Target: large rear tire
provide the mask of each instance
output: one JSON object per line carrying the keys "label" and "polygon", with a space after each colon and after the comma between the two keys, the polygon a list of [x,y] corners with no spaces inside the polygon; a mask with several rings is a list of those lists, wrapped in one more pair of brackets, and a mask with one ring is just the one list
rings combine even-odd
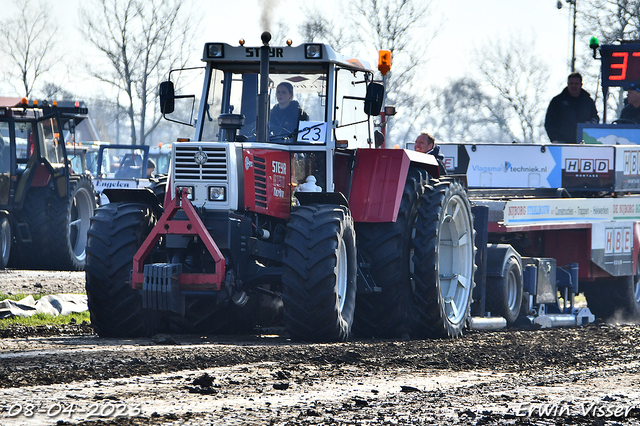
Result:
{"label": "large rear tire", "polygon": [[12,239],[11,228],[9,220],[6,216],[0,216],[0,269],[5,269],[9,261],[10,253],[11,249]]}
{"label": "large rear tire", "polygon": [[475,263],[475,234],[470,204],[465,190],[457,180],[452,182],[438,182],[432,187],[428,186],[421,200],[416,221],[413,258],[415,291],[414,295],[420,317],[413,334],[420,337],[456,337],[462,334],[470,313],[474,283]]}
{"label": "large rear tire", "polygon": [[94,189],[90,177],[86,175],[70,177],[70,192],[67,197],[52,196],[50,207],[51,256],[51,269],[64,270],[74,270],[79,271],[84,269],[86,258],[87,231],[90,225],[90,219],[93,215],[96,202]]}
{"label": "large rear tire", "polygon": [[522,304],[523,282],[522,270],[516,258],[511,256],[506,263],[504,268],[502,277],[487,277],[486,300],[486,309],[494,316],[501,316],[505,318],[508,324],[513,324],[518,318]]}
{"label": "large rear tire", "polygon": [[[20,213],[20,219],[26,226],[17,239],[17,250],[11,261],[11,267],[18,269],[50,269],[51,264],[50,260],[51,256],[51,242],[49,230],[48,202],[51,190],[47,187],[31,187],[26,193],[23,207]],[[24,229],[28,229],[30,235],[24,235]]]}
{"label": "large rear tire", "polygon": [[284,244],[283,263],[283,291],[285,323],[292,339],[321,342],[346,341],[350,336],[355,306],[357,272],[355,234],[353,220],[347,207],[332,205],[300,206],[292,212],[287,228]]}
{"label": "large rear tire", "polygon": [[94,188],[88,175],[70,177],[70,192],[63,198],[49,187],[31,187],[26,193],[24,205],[21,211],[21,219],[27,226],[30,235],[23,235],[18,240],[16,260],[12,266],[16,268],[30,269],[67,270],[79,271],[84,269],[86,258],[85,248],[87,240],[87,234],[90,224],[90,219],[93,215],[95,204]]}
{"label": "large rear tire", "polygon": [[131,288],[129,281],[132,268],[134,255],[157,221],[156,217],[147,205],[135,203],[111,203],[97,209],[88,232],[86,275],[86,289],[92,326],[101,337],[135,337],[151,335],[161,328],[161,317],[156,313],[142,309],[142,297]]}
{"label": "large rear tire", "polygon": [[410,334],[415,320],[412,283],[413,268],[411,262],[413,238],[419,200],[423,190],[425,176],[416,170],[410,170],[404,187],[400,206],[396,222],[382,223],[361,223],[357,225],[358,251],[364,261],[370,265],[370,272],[376,285],[382,289],[379,293],[366,294],[362,293],[358,294],[353,333],[367,337],[398,337]]}

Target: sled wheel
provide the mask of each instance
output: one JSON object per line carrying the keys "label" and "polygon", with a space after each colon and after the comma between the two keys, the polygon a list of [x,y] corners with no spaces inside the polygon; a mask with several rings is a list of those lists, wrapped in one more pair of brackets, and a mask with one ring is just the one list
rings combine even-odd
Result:
{"label": "sled wheel", "polygon": [[522,304],[523,280],[522,271],[516,258],[510,257],[506,263],[503,273],[504,277],[487,277],[487,288],[486,292],[487,298],[486,310],[490,312],[492,316],[501,316],[505,318],[509,324],[514,323],[518,318]]}
{"label": "sled wheel", "polygon": [[580,285],[587,300],[588,307],[596,317],[600,318],[606,321],[622,321],[637,322],[640,318],[640,273],[633,276],[618,277],[612,280],[600,280],[593,282],[581,283]]}

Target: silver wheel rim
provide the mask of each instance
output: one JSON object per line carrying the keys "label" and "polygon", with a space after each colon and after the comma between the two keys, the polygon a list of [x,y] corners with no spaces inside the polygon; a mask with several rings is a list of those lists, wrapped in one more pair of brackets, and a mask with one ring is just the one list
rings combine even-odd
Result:
{"label": "silver wheel rim", "polygon": [[338,250],[337,265],[337,288],[338,308],[339,312],[342,312],[345,303],[347,291],[348,280],[347,276],[348,272],[347,265],[347,253],[346,246],[343,239],[340,239]]}
{"label": "silver wheel rim", "polygon": [[473,281],[473,234],[467,205],[462,197],[455,195],[449,199],[448,203],[444,206],[438,242],[438,264],[441,296],[444,302],[445,313],[451,323],[458,324],[466,318],[467,307]]}
{"label": "silver wheel rim", "polygon": [[10,234],[9,223],[6,218],[2,218],[0,221],[0,259],[3,263],[8,255],[11,242],[11,238]]}
{"label": "silver wheel rim", "polygon": [[83,262],[86,257],[87,232],[90,226],[90,219],[93,215],[94,209],[93,196],[84,188],[79,188],[74,197],[73,203],[70,214],[69,229],[69,236],[71,245],[74,255],[78,261]]}
{"label": "silver wheel rim", "polygon": [[508,307],[509,311],[513,311],[516,309],[518,302],[517,297],[518,289],[516,275],[511,267],[506,277],[506,281],[507,297]]}
{"label": "silver wheel rim", "polygon": [[636,304],[640,304],[640,274],[639,274],[634,277],[634,293]]}
{"label": "silver wheel rim", "polygon": [[[415,282],[414,278],[415,270],[414,259],[415,251],[413,245],[411,243],[409,254],[409,272],[411,289],[415,294]],[[417,221],[417,217],[413,223],[411,231],[411,242],[415,241],[417,233],[416,227]]]}

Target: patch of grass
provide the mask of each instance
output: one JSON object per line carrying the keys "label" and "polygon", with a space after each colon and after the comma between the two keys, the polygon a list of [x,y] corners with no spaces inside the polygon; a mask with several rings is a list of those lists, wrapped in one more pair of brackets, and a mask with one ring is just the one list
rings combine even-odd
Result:
{"label": "patch of grass", "polygon": [[8,294],[0,293],[0,301],[7,299],[17,301],[21,300],[30,295],[33,296],[34,300],[37,300],[47,295],[43,293],[39,294],[25,294],[21,293],[17,294]]}
{"label": "patch of grass", "polygon": [[48,314],[38,313],[29,317],[15,317],[0,319],[0,328],[5,328],[17,324],[27,326],[50,325],[63,325],[74,321],[79,324],[85,321],[90,322],[90,315],[88,311],[80,313],[73,313],[69,315],[60,315],[56,316]]}

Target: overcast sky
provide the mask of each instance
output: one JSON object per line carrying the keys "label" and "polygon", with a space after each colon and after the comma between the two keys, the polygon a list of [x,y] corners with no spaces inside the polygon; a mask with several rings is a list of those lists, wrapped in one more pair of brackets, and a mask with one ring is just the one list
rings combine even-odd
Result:
{"label": "overcast sky", "polygon": [[[571,17],[568,3],[559,11],[556,6],[556,0],[433,0],[434,12],[431,19],[442,22],[442,30],[425,51],[429,61],[423,75],[434,85],[445,86],[447,82],[466,75],[477,76],[473,61],[476,50],[490,49],[500,40],[515,38],[523,40],[528,45],[523,47],[544,58],[551,67],[552,75],[549,81],[549,90],[552,95],[559,92],[565,84],[571,50]],[[194,50],[194,61],[199,59],[204,41],[221,41],[236,45],[239,38],[244,38],[248,45],[259,45],[261,4],[271,3],[272,17],[276,20],[285,19],[291,29],[304,18],[298,7],[299,1],[282,0],[195,0],[197,13],[203,15],[202,30]],[[65,62],[77,62],[86,56],[86,49],[76,28],[80,25],[78,11],[83,2],[79,0],[48,1],[52,3],[56,20],[61,28],[60,37],[69,53],[65,55]],[[64,73],[63,78],[76,89],[90,87],[86,81],[77,81],[76,72]],[[329,8],[335,3],[331,0],[304,0],[306,4],[316,3]],[[0,10],[7,11],[13,10],[12,0],[0,0]],[[579,49],[584,49],[589,40],[579,40]],[[371,52],[369,60],[377,60],[376,52]],[[293,35],[294,44],[300,43]],[[417,44],[426,40],[415,40]],[[62,73],[64,66],[57,69]],[[0,64],[6,59],[0,58]],[[593,67],[598,65],[594,60]]]}

